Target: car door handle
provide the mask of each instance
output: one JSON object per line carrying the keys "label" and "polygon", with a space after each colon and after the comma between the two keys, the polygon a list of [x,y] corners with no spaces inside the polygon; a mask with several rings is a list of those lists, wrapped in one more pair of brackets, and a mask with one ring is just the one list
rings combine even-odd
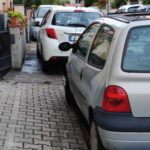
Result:
{"label": "car door handle", "polygon": [[82,77],[83,70],[82,68],[80,75],[80,79],[81,81]]}

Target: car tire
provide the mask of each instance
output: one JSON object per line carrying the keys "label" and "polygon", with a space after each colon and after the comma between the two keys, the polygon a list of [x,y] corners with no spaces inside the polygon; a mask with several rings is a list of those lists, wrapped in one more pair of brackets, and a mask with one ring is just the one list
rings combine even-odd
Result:
{"label": "car tire", "polygon": [[37,53],[35,54],[37,54],[37,58],[41,59],[42,56],[41,55],[38,49],[38,43],[37,45],[37,50],[36,48]]}
{"label": "car tire", "polygon": [[90,150],[106,150],[103,145],[100,138],[97,127],[95,121],[95,120],[93,117],[91,124],[90,139],[90,146],[91,146]]}
{"label": "car tire", "polygon": [[48,61],[44,61],[42,58],[42,71],[44,72],[48,72],[49,70],[49,62]]}
{"label": "car tire", "polygon": [[66,101],[68,105],[72,105],[75,104],[75,100],[73,95],[70,89],[69,81],[67,77],[66,78],[65,91],[65,93]]}

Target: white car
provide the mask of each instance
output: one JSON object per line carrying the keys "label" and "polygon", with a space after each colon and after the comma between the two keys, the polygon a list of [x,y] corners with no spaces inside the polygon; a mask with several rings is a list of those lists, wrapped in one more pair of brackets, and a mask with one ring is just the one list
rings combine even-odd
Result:
{"label": "white car", "polygon": [[[37,12],[35,17],[32,18],[36,20],[33,21],[37,22],[35,21],[39,21],[39,24],[41,24],[41,23],[43,19],[43,18],[47,12],[51,7],[62,7],[64,6],[52,5],[40,5],[38,8]],[[37,39],[37,32],[38,32],[40,28],[38,27],[36,27],[32,26],[32,30],[33,38],[36,39]]]}
{"label": "white car", "polygon": [[[74,7],[62,7],[60,8],[50,8],[48,12],[46,14],[42,21],[40,30],[39,31],[37,37],[37,57],[41,57],[42,55],[42,67],[43,71],[47,71],[49,67],[49,62],[51,61],[64,59],[67,60],[69,55],[70,55],[71,51],[65,52],[60,51],[58,47],[60,43],[64,42],[68,42],[72,43],[78,39],[78,38],[89,25],[92,22],[96,19],[102,16],[102,13],[101,13],[97,10],[81,7],[78,8]],[[35,26],[37,25],[38,27],[39,23],[40,22],[35,22]]]}
{"label": "white car", "polygon": [[66,66],[67,70],[67,75],[65,88],[66,100],[68,104],[74,104],[73,101],[75,100],[85,117],[91,127],[91,150],[150,150],[150,33],[150,13],[127,13],[123,14],[110,14],[105,17],[100,18],[94,21],[83,33],[75,44],[65,43],[60,44],[59,48],[64,52],[73,48],[73,50],[69,58]]}
{"label": "white car", "polygon": [[134,5],[124,5],[120,7],[119,8],[116,12],[116,13],[127,12],[136,12],[137,9],[141,6],[143,5],[137,4]]}

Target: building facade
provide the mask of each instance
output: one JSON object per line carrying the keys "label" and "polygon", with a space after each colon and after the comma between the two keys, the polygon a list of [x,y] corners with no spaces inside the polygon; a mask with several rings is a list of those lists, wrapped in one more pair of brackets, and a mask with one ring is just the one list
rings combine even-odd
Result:
{"label": "building facade", "polygon": [[0,0],[0,14],[1,14],[5,12],[7,12],[9,7],[13,8],[13,0]]}

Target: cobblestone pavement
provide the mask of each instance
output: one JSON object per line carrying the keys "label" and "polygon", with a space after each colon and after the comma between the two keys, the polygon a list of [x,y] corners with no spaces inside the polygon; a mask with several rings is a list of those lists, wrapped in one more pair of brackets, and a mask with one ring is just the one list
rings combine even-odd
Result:
{"label": "cobblestone pavement", "polygon": [[[30,83],[26,83],[22,81],[17,81],[10,77],[5,79],[0,82],[0,150],[87,150],[88,148],[86,144],[86,138],[83,133],[83,128],[80,124],[80,122],[76,116],[75,112],[79,110],[76,109],[74,112],[74,109],[66,104],[64,93],[64,88],[63,84]],[[60,78],[60,74],[55,76],[53,75],[54,79],[57,76]],[[52,79],[52,75],[48,78]]]}

